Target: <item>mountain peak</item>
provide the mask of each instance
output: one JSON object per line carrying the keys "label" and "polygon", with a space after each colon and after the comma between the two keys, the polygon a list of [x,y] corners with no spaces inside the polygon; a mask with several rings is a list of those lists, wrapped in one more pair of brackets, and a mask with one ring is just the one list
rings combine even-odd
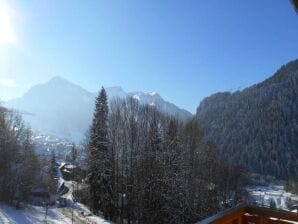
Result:
{"label": "mountain peak", "polygon": [[55,76],[51,78],[47,83],[54,83],[52,82],[57,83],[63,83],[61,82],[67,83],[71,83],[71,82],[60,76]]}
{"label": "mountain peak", "polygon": [[[25,121],[29,123],[34,131],[36,131],[70,139],[73,141],[77,142],[83,139],[84,134],[88,129],[91,122],[94,109],[94,104],[97,93],[88,91],[77,85],[67,80],[60,76],[55,76],[48,81],[48,82],[34,86],[22,97],[5,103],[9,108],[13,108],[22,111],[26,111],[27,113],[34,114],[34,116],[24,116]],[[106,87],[109,102],[114,98],[120,98],[124,99],[128,97],[138,98],[140,104],[145,105],[156,106],[164,113],[179,117],[183,120],[189,119],[192,115],[188,112],[179,108],[173,104],[163,100],[156,92],[146,93],[142,92],[130,93],[125,92],[122,88],[118,86]]]}
{"label": "mountain peak", "polygon": [[52,90],[54,89],[57,91],[59,90],[63,92],[68,91],[74,92],[72,91],[79,92],[84,95],[87,94],[91,94],[80,86],[68,80],[63,77],[59,76],[55,76],[43,84],[39,85],[37,85],[40,89],[40,87]]}
{"label": "mountain peak", "polygon": [[148,95],[153,96],[157,94],[154,90],[153,92],[149,92]]}
{"label": "mountain peak", "polygon": [[146,95],[151,97],[154,98],[161,98],[161,97],[157,92],[154,91],[146,93]]}

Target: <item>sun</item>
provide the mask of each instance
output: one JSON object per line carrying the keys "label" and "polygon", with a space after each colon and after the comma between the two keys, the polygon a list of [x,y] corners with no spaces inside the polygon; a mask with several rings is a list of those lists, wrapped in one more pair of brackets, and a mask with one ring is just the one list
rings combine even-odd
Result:
{"label": "sun", "polygon": [[0,4],[0,45],[4,45],[9,44],[15,45],[17,41],[16,35],[14,29],[12,22],[12,11],[10,7],[8,5],[4,4]]}

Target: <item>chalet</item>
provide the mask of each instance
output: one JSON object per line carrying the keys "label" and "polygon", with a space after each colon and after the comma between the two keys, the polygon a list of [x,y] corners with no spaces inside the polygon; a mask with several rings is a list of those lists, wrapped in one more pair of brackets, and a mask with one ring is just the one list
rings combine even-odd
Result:
{"label": "chalet", "polygon": [[298,213],[279,210],[268,208],[253,206],[240,205],[240,206],[221,212],[202,221],[197,224],[291,224],[298,223]]}
{"label": "chalet", "polygon": [[78,178],[82,176],[83,176],[83,172],[84,172],[79,166],[73,165],[69,163],[64,163],[66,164],[63,164],[59,167],[63,176],[64,179],[67,180],[74,180],[79,181]]}
{"label": "chalet", "polygon": [[38,205],[40,206],[44,205],[45,202],[49,202],[51,198],[50,195],[49,190],[47,188],[43,187],[35,187],[31,189],[31,200],[34,205]]}

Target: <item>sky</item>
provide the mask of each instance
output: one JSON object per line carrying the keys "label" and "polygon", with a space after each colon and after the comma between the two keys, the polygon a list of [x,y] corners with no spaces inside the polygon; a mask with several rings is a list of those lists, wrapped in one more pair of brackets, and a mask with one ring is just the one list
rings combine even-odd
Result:
{"label": "sky", "polygon": [[235,91],[259,82],[269,77],[282,65],[298,57],[298,15],[288,0],[252,0],[248,1],[230,0],[225,1],[213,0],[152,0],[148,1],[130,0],[99,0],[62,0],[0,0],[0,99],[5,101],[22,95],[33,85],[45,82],[55,76],[61,76],[68,80],[77,84],[90,91],[98,91],[101,86],[120,86],[126,91],[156,91],[165,99],[194,113],[201,100],[205,97],[220,91]]}

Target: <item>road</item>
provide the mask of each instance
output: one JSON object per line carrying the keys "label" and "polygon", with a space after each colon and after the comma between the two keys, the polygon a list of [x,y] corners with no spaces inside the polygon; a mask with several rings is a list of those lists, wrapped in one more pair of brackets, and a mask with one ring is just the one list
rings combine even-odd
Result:
{"label": "road", "polygon": [[71,200],[73,200],[73,194],[72,196],[74,183],[71,181],[64,181],[64,187],[65,189],[63,191],[64,194],[63,195],[62,193],[60,197]]}

